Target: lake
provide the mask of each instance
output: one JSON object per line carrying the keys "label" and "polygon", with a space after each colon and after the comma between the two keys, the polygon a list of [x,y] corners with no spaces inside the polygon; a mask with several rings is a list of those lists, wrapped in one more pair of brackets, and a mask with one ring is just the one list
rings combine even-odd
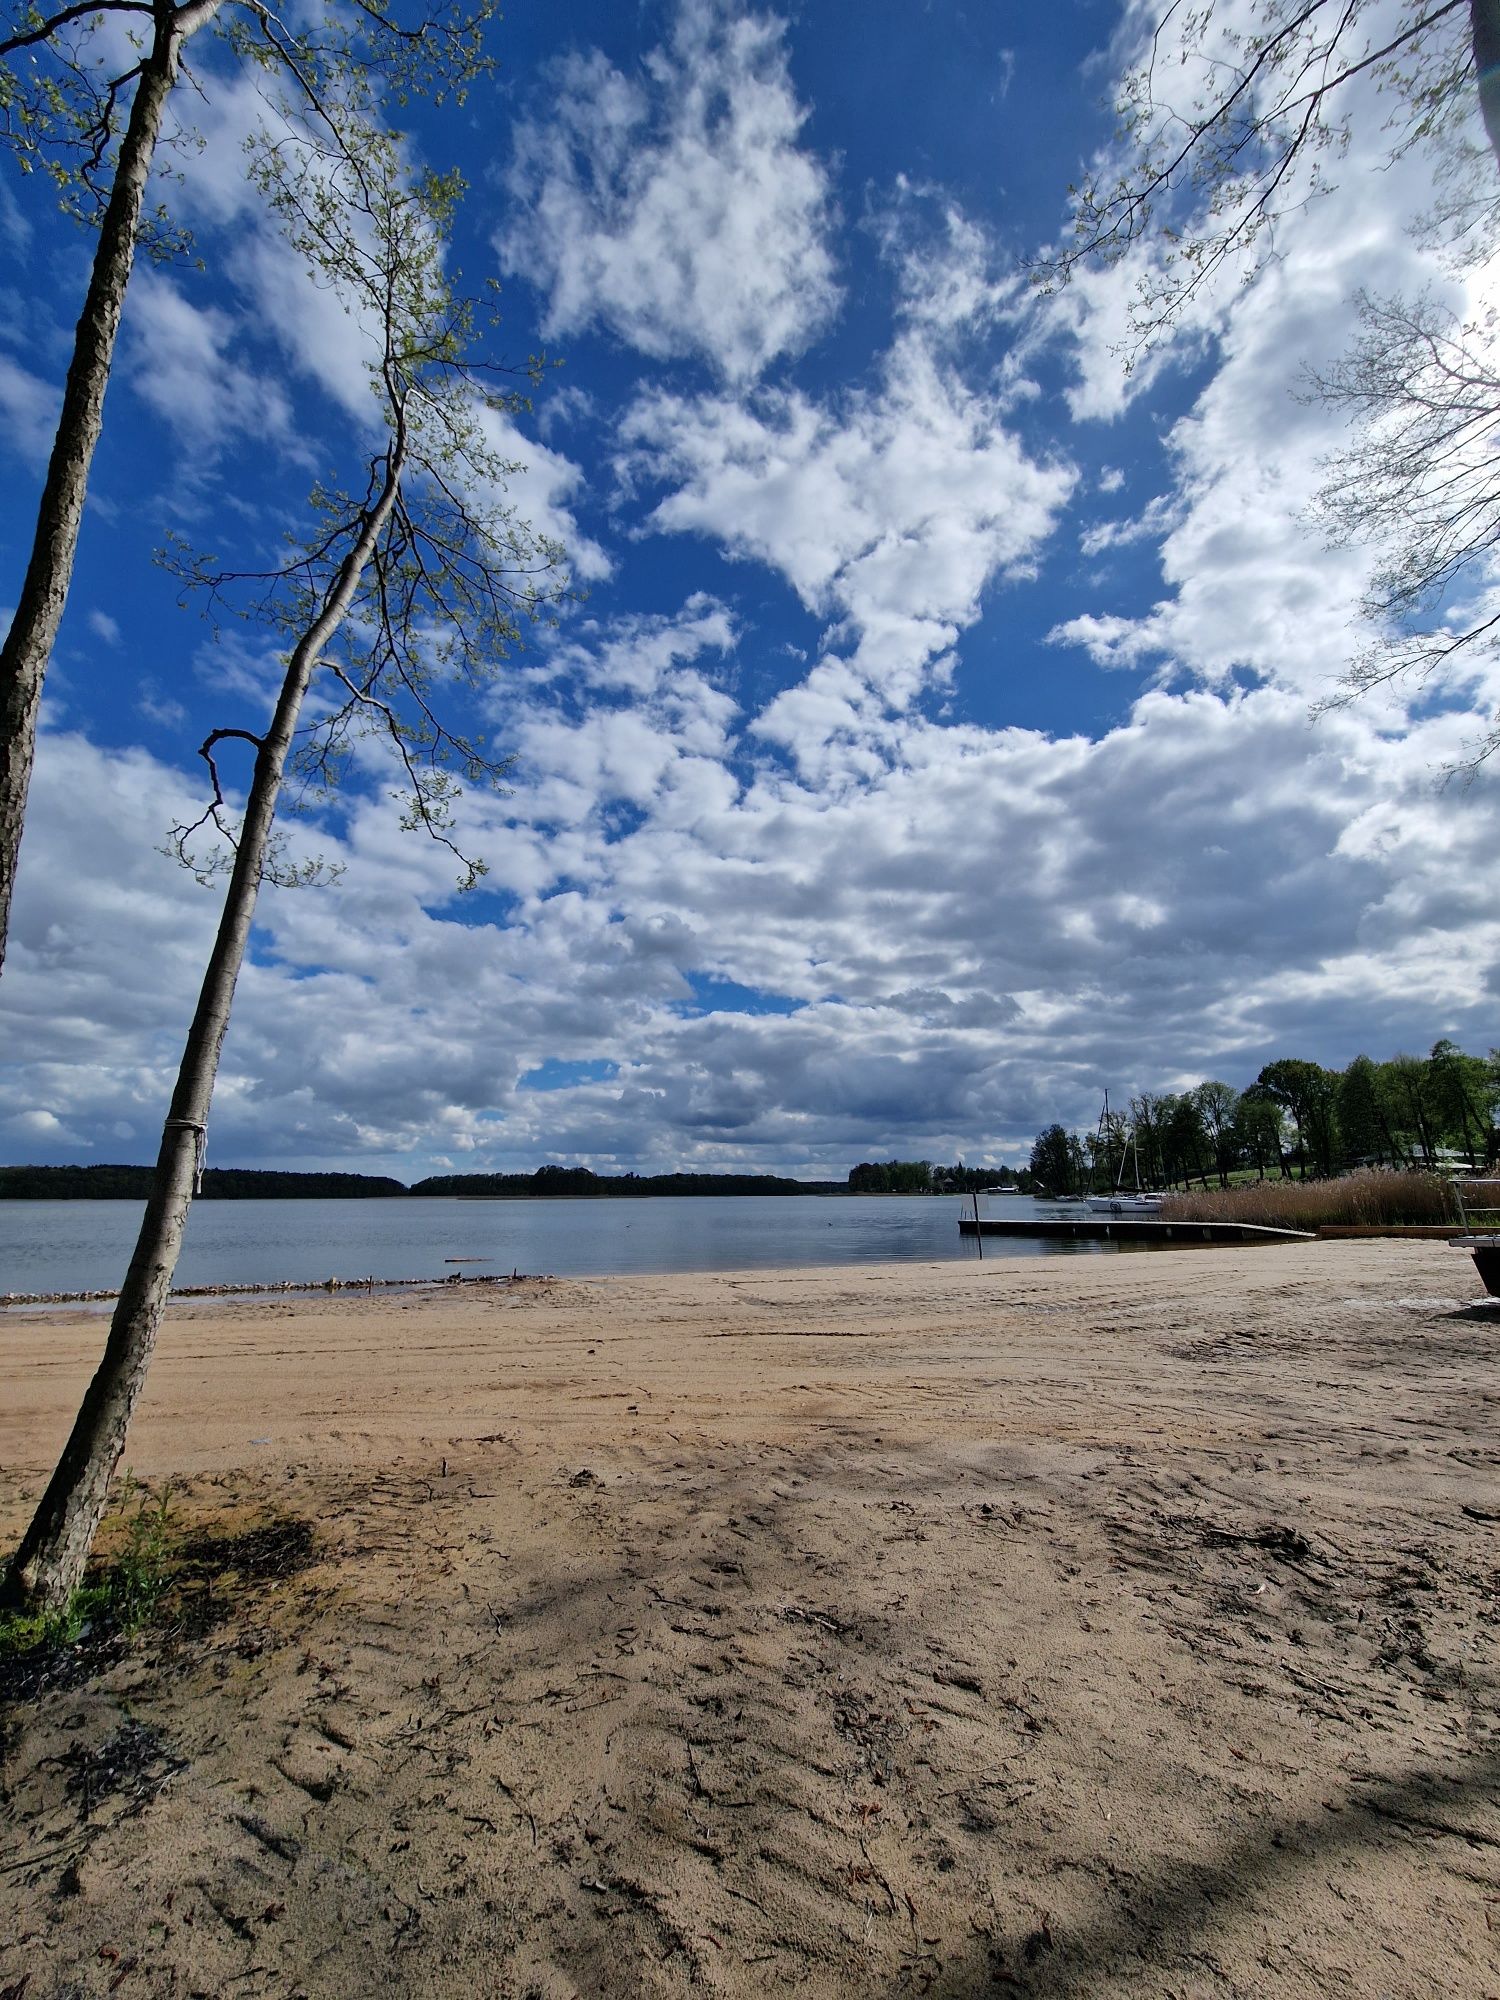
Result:
{"label": "lake", "polygon": [[[977,1257],[976,1243],[959,1235],[960,1198],[884,1196],[703,1197],[498,1201],[429,1197],[338,1200],[198,1201],[192,1210],[175,1282],[180,1286],[397,1278],[523,1273],[581,1276]],[[144,1205],[134,1201],[0,1201],[0,1293],[80,1292],[117,1288],[128,1262]],[[984,1244],[986,1258],[1050,1254],[1098,1254],[1107,1244],[990,1238]],[[1033,1204],[1016,1199],[1006,1214],[1033,1212]]]}

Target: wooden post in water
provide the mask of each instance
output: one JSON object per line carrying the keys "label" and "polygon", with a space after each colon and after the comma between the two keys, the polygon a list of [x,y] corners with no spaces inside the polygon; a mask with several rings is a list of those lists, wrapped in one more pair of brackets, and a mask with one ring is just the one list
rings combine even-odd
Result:
{"label": "wooden post in water", "polygon": [[979,1198],[978,1189],[971,1190],[973,1203],[976,1239],[980,1261],[983,1261],[984,1254],[979,1209]]}

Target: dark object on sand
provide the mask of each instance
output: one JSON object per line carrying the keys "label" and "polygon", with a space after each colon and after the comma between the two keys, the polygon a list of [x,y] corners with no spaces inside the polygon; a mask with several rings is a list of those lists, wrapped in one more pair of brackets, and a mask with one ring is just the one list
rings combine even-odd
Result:
{"label": "dark object on sand", "polygon": [[1460,1219],[1468,1233],[1456,1239],[1461,1246],[1470,1250],[1481,1278],[1489,1295],[1500,1297],[1500,1233],[1495,1230],[1500,1220],[1500,1179],[1470,1177],[1456,1180],[1452,1184]]}
{"label": "dark object on sand", "polygon": [[1465,1246],[1470,1249],[1477,1269],[1488,1293],[1500,1298],[1500,1235],[1490,1237],[1468,1239]]}

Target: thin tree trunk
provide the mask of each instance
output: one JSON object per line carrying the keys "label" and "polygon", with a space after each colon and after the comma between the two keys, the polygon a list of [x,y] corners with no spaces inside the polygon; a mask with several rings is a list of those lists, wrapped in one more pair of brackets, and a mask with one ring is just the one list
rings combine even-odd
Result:
{"label": "thin tree trunk", "polygon": [[1496,160],[1500,163],[1500,0],[1470,0],[1472,46],[1477,78],[1479,102],[1487,135]]}
{"label": "thin tree trunk", "polygon": [[239,970],[244,958],[283,773],[307,687],[320,654],[343,621],[396,498],[406,452],[399,412],[383,485],[326,597],[322,611],[292,652],[272,723],[261,743],[220,923],[191,1026],[165,1126],[150,1198],[99,1366],[52,1479],[0,1588],[0,1602],[47,1610],[63,1609],[80,1584],[153,1350],[196,1186],[209,1109]]}
{"label": "thin tree trunk", "polygon": [[1401,1166],[1401,1152],[1387,1117],[1377,1100],[1377,1115],[1382,1136],[1393,1168]]}
{"label": "thin tree trunk", "polygon": [[145,193],[167,101],[175,85],[183,43],[216,13],[222,0],[197,0],[193,6],[159,8],[151,51],[141,65],[75,340],[58,426],[39,505],[34,543],[12,622],[0,653],[0,966],[4,956],[43,683],[68,596],[93,454],[102,428],[102,412]]}

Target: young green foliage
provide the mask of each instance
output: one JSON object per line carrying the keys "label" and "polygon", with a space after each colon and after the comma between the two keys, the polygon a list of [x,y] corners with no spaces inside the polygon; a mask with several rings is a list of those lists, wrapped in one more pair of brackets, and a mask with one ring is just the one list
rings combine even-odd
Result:
{"label": "young green foliage", "polygon": [[[1373,79],[1385,101],[1392,159],[1420,143],[1437,143],[1450,187],[1469,189],[1477,166],[1468,128],[1483,68],[1475,52],[1485,20],[1500,7],[1496,0],[1406,0],[1394,15],[1375,0],[1257,0],[1242,28],[1228,7],[1172,0],[1120,85],[1114,142],[1071,194],[1073,238],[1037,261],[1033,276],[1042,289],[1053,290],[1081,266],[1114,263],[1141,249],[1128,361],[1169,334],[1200,293],[1226,267],[1247,278],[1259,268],[1278,221],[1327,190],[1349,139],[1356,80]],[[1476,219],[1471,194],[1454,192],[1448,214]],[[1140,15],[1131,13],[1126,32],[1137,29]]]}
{"label": "young green foliage", "polygon": [[[311,134],[264,140],[257,148],[252,175],[317,282],[333,287],[381,357],[370,373],[378,420],[401,448],[402,476],[344,619],[319,653],[309,706],[286,767],[299,804],[335,792],[364,739],[375,738],[393,757],[403,826],[425,831],[453,850],[467,888],[485,871],[481,857],[461,853],[453,839],[454,808],[465,786],[498,784],[505,768],[478,736],[456,725],[439,697],[445,685],[463,701],[482,692],[529,622],[564,592],[563,550],[518,517],[504,493],[518,467],[498,446],[505,420],[530,406],[524,392],[509,385],[509,371],[471,358],[476,308],[450,288],[441,245],[463,184],[457,175],[404,175],[400,145],[358,105],[344,105],[340,119],[365,118],[369,135],[358,157]],[[361,490],[319,483],[309,499],[317,527],[272,571],[230,572],[211,557],[172,556],[170,565],[186,584],[206,590],[216,606],[285,636],[299,634],[315,619],[343,553],[368,516],[376,473]],[[213,796],[202,819],[173,831],[178,853],[201,871],[206,861],[190,843],[205,824],[232,836],[215,755],[219,742],[253,731],[216,730],[202,748],[213,778]],[[536,360],[523,371],[533,381],[543,364]]]}
{"label": "young green foliage", "polygon": [[[1035,282],[1053,291],[1080,268],[1130,261],[1137,274],[1124,353],[1127,368],[1180,327],[1228,273],[1249,283],[1274,252],[1277,224],[1333,185],[1357,116],[1378,116],[1389,161],[1422,146],[1431,162],[1435,200],[1416,232],[1447,275],[1460,279],[1500,248],[1500,0],[1253,0],[1244,16],[1212,0],[1193,8],[1172,0],[1121,85],[1115,140],[1072,195],[1073,239],[1037,260]],[[1313,514],[1331,545],[1369,547],[1375,559],[1362,608],[1371,634],[1322,708],[1342,705],[1394,680],[1464,682],[1500,658],[1494,563],[1500,543],[1500,493],[1494,445],[1500,426],[1500,376],[1494,314],[1457,315],[1434,296],[1408,299],[1360,297],[1361,333],[1346,357],[1312,381],[1316,397],[1348,417],[1350,445],[1333,456]],[[1452,767],[1469,777],[1500,745],[1499,713]]]}
{"label": "young green foliage", "polygon": [[[150,1360],[201,1167],[219,1059],[287,774],[331,783],[353,737],[373,729],[393,748],[406,796],[406,818],[448,842],[455,784],[494,772],[480,745],[443,722],[435,700],[443,684],[480,687],[563,586],[559,551],[519,519],[503,495],[507,467],[490,428],[517,400],[466,354],[471,317],[446,278],[444,233],[458,189],[454,180],[414,173],[364,94],[354,89],[320,115],[340,120],[334,145],[315,125],[258,146],[255,173],[314,277],[332,288],[366,337],[373,403],[363,483],[319,488],[314,535],[277,569],[254,577],[203,566],[190,574],[222,595],[250,586],[253,612],[291,640],[270,723],[215,730],[203,747],[215,781],[204,819],[224,834],[231,852],[223,908],[164,1128],[151,1193],[98,1372],[0,1594],[26,1610],[63,1606],[77,1589]],[[243,815],[228,818],[213,753],[224,739],[246,742],[256,752]]]}
{"label": "young green foliage", "polygon": [[[169,125],[190,42],[210,26],[239,68],[260,76],[268,103],[287,126],[315,128],[334,149],[346,143],[351,128],[342,114],[349,99],[461,98],[469,83],[490,66],[481,41],[492,0],[429,0],[424,12],[398,13],[388,0],[316,0],[290,22],[261,0],[72,0],[50,11],[12,0],[0,26],[0,141],[27,171],[45,170],[74,214],[98,225],[98,242],[80,317],[29,559],[0,655],[0,964],[4,953],[43,685],[69,592],[87,490],[128,282],[138,243],[160,258],[178,253],[186,242],[162,207],[147,211],[146,195],[161,143],[179,163],[193,147],[191,128]],[[190,78],[195,91],[206,93],[213,73],[208,68]]]}

